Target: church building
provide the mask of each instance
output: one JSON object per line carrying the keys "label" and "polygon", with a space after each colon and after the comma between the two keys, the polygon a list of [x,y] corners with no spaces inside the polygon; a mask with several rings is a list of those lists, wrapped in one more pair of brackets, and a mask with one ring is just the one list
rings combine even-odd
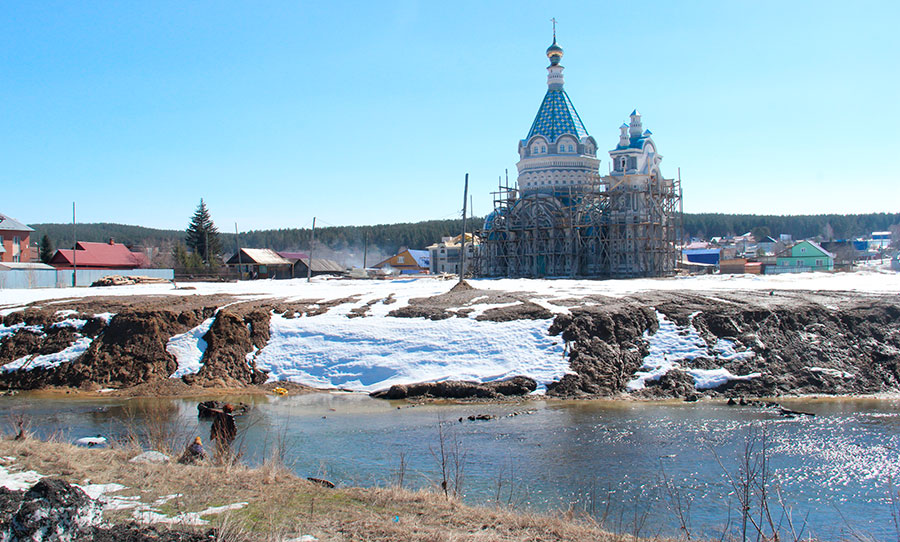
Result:
{"label": "church building", "polygon": [[680,223],[680,182],[661,177],[659,166],[662,158],[657,152],[649,130],[643,130],[640,112],[632,111],[629,124],[622,125],[618,143],[609,153],[611,162],[610,175],[601,176],[597,142],[589,133],[564,87],[563,49],[558,45],[554,31],[553,42],[546,52],[549,61],[546,93],[527,136],[518,143],[517,180],[515,186],[501,185],[495,195],[495,208],[485,219],[478,268],[482,276],[537,277],[607,277],[662,276],[673,273],[677,256],[675,247]]}

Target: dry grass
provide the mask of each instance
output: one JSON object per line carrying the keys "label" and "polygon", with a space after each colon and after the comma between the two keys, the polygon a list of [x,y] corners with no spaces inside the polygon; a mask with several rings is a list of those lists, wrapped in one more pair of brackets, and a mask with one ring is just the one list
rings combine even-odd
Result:
{"label": "dry grass", "polygon": [[[14,456],[16,468],[57,476],[76,483],[119,483],[129,487],[122,495],[140,495],[143,502],[151,502],[158,497],[177,493],[182,495],[163,506],[162,511],[170,515],[238,502],[250,502],[247,508],[208,518],[219,527],[221,540],[242,541],[278,541],[305,534],[314,536],[320,540],[423,541],[452,541],[471,540],[489,542],[521,540],[538,541],[613,541],[633,538],[609,534],[592,521],[563,514],[556,516],[521,513],[502,508],[472,507],[435,492],[387,488],[365,489],[361,488],[327,489],[297,477],[275,458],[258,468],[252,469],[237,465],[160,465],[132,464],[127,461],[140,450],[129,446],[106,449],[84,449],[60,442],[47,442],[28,438],[19,441],[0,439],[0,456]],[[127,519],[127,512],[111,512],[108,518],[114,521]]]}

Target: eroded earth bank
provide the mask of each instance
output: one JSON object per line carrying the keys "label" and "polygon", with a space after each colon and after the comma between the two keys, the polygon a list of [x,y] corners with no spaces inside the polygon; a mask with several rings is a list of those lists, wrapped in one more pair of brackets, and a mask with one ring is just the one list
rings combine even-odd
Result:
{"label": "eroded earth bank", "polygon": [[[535,382],[525,369],[519,378],[502,383],[458,382],[450,375],[437,385],[415,381],[385,387],[379,395],[390,399],[423,396],[501,398],[545,388],[547,395],[561,397],[630,396],[640,398],[695,398],[699,396],[773,396],[789,394],[870,394],[900,390],[900,301],[896,295],[868,295],[857,292],[762,291],[698,292],[651,292],[620,297],[593,296],[570,297],[472,288],[464,283],[438,295],[401,300],[399,294],[314,299],[256,298],[225,295],[179,295],[98,296],[38,302],[7,311],[0,327],[0,389],[13,390],[59,386],[87,390],[114,389],[149,395],[215,388],[272,387],[295,367],[305,368],[305,341],[322,340],[309,333],[275,337],[274,321],[289,323],[292,319],[329,317],[353,333],[354,326],[373,318],[383,319],[386,330],[394,323],[472,322],[467,331],[490,343],[491,323],[532,322],[558,343],[564,355],[559,379]],[[285,351],[277,378],[260,367],[258,354],[274,341],[300,341]],[[467,341],[461,336],[448,327],[447,341]],[[440,359],[440,348],[420,355]],[[499,339],[494,349],[513,348]]]}

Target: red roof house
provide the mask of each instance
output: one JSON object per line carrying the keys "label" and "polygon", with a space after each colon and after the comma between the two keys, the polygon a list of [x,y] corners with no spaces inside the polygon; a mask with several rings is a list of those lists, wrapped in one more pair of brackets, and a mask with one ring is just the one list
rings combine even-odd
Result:
{"label": "red roof house", "polygon": [[78,268],[107,269],[128,269],[149,267],[149,260],[143,253],[130,251],[127,246],[111,241],[107,243],[85,242],[77,242],[75,251],[68,249],[58,249],[50,261],[50,265],[59,268],[71,268],[77,265]]}

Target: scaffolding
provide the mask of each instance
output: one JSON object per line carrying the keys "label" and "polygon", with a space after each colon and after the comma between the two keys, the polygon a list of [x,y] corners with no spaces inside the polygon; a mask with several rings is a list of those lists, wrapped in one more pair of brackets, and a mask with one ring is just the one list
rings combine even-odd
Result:
{"label": "scaffolding", "polygon": [[480,233],[481,246],[474,265],[480,275],[488,277],[523,277],[616,278],[669,276],[675,271],[682,228],[682,198],[680,180],[626,174],[594,178],[590,183],[534,189],[523,193],[502,181],[493,195],[494,209],[486,218],[484,228]]}

